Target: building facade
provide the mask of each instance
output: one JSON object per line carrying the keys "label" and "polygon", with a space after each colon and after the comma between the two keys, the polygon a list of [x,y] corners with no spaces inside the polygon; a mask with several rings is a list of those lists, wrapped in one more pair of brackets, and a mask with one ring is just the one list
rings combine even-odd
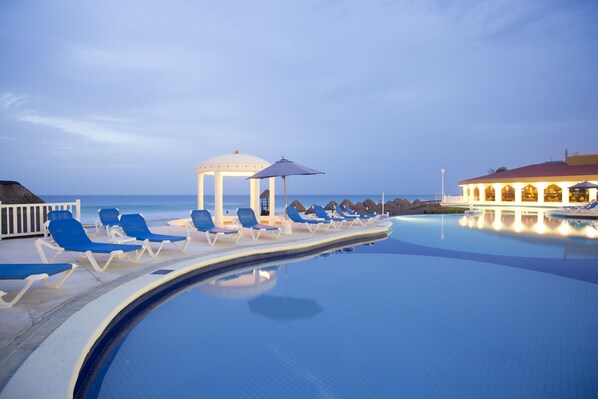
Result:
{"label": "building facade", "polygon": [[597,200],[597,188],[570,188],[578,183],[587,182],[598,185],[598,153],[588,155],[581,155],[565,156],[565,161],[554,161],[526,166],[465,180],[459,182],[462,192],[461,203],[492,206],[501,205],[558,207],[570,204],[574,205],[587,203],[593,200]]}

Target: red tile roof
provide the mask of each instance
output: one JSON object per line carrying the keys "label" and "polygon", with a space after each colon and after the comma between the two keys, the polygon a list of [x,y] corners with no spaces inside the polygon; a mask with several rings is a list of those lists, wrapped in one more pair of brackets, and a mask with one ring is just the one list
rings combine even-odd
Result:
{"label": "red tile roof", "polygon": [[520,180],[524,181],[532,179],[541,180],[538,178],[546,178],[543,180],[559,180],[558,177],[573,177],[577,176],[584,177],[583,180],[587,180],[587,177],[594,175],[596,178],[591,180],[598,179],[598,164],[582,165],[568,165],[564,162],[560,161],[555,161],[538,164],[530,165],[497,173],[487,175],[465,180],[459,182],[459,185],[477,183],[482,183],[499,182]]}

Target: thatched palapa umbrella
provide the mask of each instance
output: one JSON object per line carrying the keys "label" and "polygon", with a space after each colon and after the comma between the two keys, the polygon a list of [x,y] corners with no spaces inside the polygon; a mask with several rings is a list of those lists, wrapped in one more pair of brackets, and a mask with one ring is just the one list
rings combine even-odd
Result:
{"label": "thatched palapa umbrella", "polygon": [[297,200],[295,200],[289,205],[294,207],[300,212],[306,212],[306,208]]}

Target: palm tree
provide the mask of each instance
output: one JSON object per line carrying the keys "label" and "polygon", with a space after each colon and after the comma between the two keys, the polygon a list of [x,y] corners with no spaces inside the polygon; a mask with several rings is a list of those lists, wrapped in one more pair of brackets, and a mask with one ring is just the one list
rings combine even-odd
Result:
{"label": "palm tree", "polygon": [[495,169],[490,169],[488,170],[488,174],[493,174],[502,172],[508,170],[506,167],[502,166]]}

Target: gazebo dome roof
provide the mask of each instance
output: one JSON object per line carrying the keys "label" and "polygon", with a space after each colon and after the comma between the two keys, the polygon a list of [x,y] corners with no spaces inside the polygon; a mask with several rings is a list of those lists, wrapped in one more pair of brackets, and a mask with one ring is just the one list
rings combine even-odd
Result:
{"label": "gazebo dome roof", "polygon": [[257,172],[271,165],[270,163],[261,158],[247,154],[241,154],[238,150],[233,153],[213,157],[197,165],[196,170],[197,173],[224,172]]}

